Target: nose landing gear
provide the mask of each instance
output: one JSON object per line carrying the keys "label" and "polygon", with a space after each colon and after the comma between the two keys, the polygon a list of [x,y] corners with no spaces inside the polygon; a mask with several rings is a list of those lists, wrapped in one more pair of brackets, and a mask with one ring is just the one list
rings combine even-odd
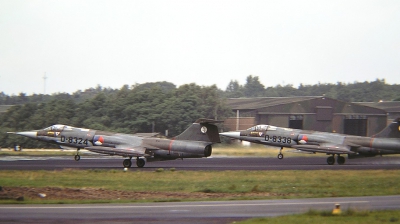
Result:
{"label": "nose landing gear", "polygon": [[279,153],[277,157],[279,159],[283,159],[284,157],[282,153],[283,147],[281,147]]}
{"label": "nose landing gear", "polygon": [[81,160],[80,159],[80,157],[79,152],[80,148],[77,148],[77,152],[75,156],[74,155],[74,160],[77,161]]}

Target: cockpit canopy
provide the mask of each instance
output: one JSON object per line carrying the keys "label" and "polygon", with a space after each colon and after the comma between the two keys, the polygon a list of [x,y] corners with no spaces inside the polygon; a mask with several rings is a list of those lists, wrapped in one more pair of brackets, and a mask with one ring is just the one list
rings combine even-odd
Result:
{"label": "cockpit canopy", "polygon": [[262,125],[257,125],[252,127],[246,130],[253,131],[265,131],[269,130],[267,131],[276,130],[277,128],[277,127],[270,125],[266,125],[260,124]]}
{"label": "cockpit canopy", "polygon": [[73,128],[70,126],[58,124],[54,125],[53,125],[42,130],[46,131],[59,132],[60,132],[64,130],[67,130]]}

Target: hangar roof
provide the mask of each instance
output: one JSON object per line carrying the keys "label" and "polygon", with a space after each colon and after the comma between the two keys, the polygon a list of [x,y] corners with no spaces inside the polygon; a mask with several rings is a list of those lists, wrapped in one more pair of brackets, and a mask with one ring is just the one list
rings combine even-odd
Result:
{"label": "hangar roof", "polygon": [[324,96],[301,96],[299,97],[266,97],[244,98],[229,98],[227,102],[228,105],[234,110],[252,110],[273,106],[298,102],[314,99],[322,98]]}
{"label": "hangar roof", "polygon": [[390,101],[386,102],[356,102],[355,104],[377,108],[384,110],[387,112],[400,112],[400,101]]}

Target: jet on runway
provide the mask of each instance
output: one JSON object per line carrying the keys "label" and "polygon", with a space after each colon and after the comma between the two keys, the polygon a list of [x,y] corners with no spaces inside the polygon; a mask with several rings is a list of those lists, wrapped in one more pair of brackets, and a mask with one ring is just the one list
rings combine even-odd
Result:
{"label": "jet on runway", "polygon": [[325,153],[330,156],[327,159],[327,163],[332,166],[335,162],[335,155],[337,155],[337,164],[345,164],[345,159],[341,154],[347,154],[349,159],[361,157],[372,157],[377,155],[390,154],[400,154],[400,118],[398,118],[383,130],[379,133],[371,137],[356,136],[333,133],[312,131],[279,127],[268,125],[257,125],[246,130],[220,133],[220,135],[232,138],[259,144],[281,147],[277,158],[283,159],[282,149],[285,147],[292,148],[300,151],[314,153]]}
{"label": "jet on runway", "polygon": [[199,119],[194,123],[181,134],[171,139],[154,137],[158,133],[127,134],[115,133],[75,127],[59,124],[51,126],[41,130],[26,131],[20,132],[9,132],[7,133],[20,135],[42,141],[59,144],[57,145],[77,148],[77,153],[75,157],[76,162],[80,160],[79,150],[84,149],[98,153],[112,155],[117,155],[130,158],[123,160],[123,166],[129,168],[132,164],[131,159],[136,156],[136,163],[137,167],[143,167],[147,161],[172,160],[176,159],[209,157],[212,152],[212,143],[220,143],[220,139],[217,126],[213,124],[221,121],[206,119]]}

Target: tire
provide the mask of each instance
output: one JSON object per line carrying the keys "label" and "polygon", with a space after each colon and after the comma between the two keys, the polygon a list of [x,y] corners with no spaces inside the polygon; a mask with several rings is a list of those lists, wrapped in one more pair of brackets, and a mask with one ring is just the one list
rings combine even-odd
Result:
{"label": "tire", "polygon": [[278,154],[277,158],[279,159],[283,159],[284,155],[283,157],[283,154],[279,153],[281,154]]}
{"label": "tire", "polygon": [[335,158],[332,156],[331,156],[327,158],[327,162],[329,165],[333,165],[335,162]]}
{"label": "tire", "polygon": [[343,165],[345,162],[345,157],[341,156],[339,156],[338,155],[337,162],[339,165]]}
{"label": "tire", "polygon": [[137,167],[141,168],[144,167],[145,163],[146,163],[144,159],[140,159],[138,158],[136,162]]}
{"label": "tire", "polygon": [[123,162],[124,169],[125,168],[130,168],[132,164],[132,163],[130,159],[125,159]]}
{"label": "tire", "polygon": [[75,161],[79,161],[80,159],[80,155],[75,155],[74,157]]}

